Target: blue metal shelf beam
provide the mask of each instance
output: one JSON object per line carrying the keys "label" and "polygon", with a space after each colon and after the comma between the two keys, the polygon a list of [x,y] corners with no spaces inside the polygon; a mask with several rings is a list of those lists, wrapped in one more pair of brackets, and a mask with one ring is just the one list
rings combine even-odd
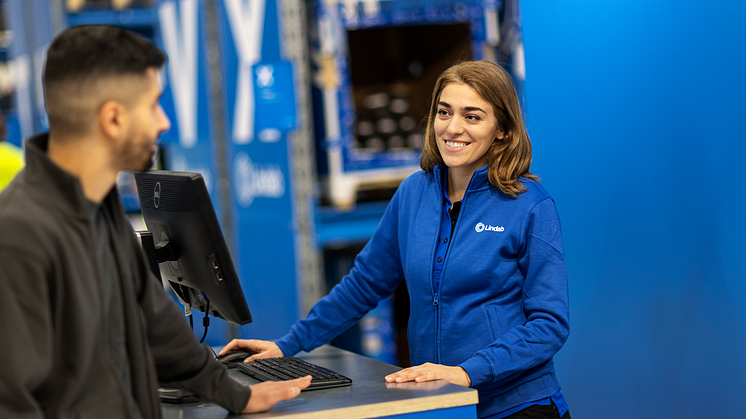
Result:
{"label": "blue metal shelf beam", "polygon": [[129,9],[120,11],[110,10],[105,10],[85,11],[68,15],[67,21],[69,26],[89,24],[105,24],[121,26],[132,28],[153,28],[157,23],[157,17],[155,8],[151,9]]}
{"label": "blue metal shelf beam", "polygon": [[351,243],[367,242],[377,227],[389,202],[358,203],[352,210],[333,207],[318,207],[316,211],[316,227],[317,246],[320,248],[347,245]]}

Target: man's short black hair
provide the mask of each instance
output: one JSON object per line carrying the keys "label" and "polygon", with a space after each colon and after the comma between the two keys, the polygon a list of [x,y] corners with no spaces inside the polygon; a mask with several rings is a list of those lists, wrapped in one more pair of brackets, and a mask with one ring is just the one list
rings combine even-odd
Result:
{"label": "man's short black hair", "polygon": [[139,75],[144,73],[148,67],[161,68],[166,60],[164,53],[156,46],[145,38],[135,33],[119,27],[103,25],[83,25],[65,29],[54,39],[47,52],[44,74],[45,85],[72,80],[100,77],[134,74]]}
{"label": "man's short black hair", "polygon": [[116,100],[128,103],[136,98],[145,83],[138,84],[135,80],[141,77],[144,81],[149,69],[160,69],[166,61],[164,53],[147,39],[135,33],[119,27],[103,25],[83,25],[65,29],[54,39],[47,52],[43,81],[50,133],[54,133],[55,137],[66,136],[79,136],[89,132],[95,122],[98,108],[108,100]]}

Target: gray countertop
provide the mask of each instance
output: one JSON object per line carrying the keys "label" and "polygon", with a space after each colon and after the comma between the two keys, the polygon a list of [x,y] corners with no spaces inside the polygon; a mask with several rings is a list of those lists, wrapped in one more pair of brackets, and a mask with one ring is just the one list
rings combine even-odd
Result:
{"label": "gray countertop", "polygon": [[[348,419],[386,416],[477,404],[478,398],[477,391],[441,381],[425,383],[412,383],[390,384],[385,382],[384,376],[402,368],[326,345],[309,353],[301,353],[296,356],[310,362],[335,371],[350,378],[354,382],[351,386],[302,392],[297,398],[279,403],[267,412],[241,416],[252,418],[301,418]],[[193,403],[180,405],[163,404],[164,419],[207,419],[231,417],[225,409],[210,403]],[[229,372],[236,379],[249,385],[258,382],[234,369]]]}

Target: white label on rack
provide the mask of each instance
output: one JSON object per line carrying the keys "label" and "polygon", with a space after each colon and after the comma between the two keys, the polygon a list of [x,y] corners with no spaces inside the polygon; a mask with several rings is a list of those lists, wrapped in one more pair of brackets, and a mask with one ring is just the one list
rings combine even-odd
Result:
{"label": "white label on rack", "polygon": [[197,105],[196,101],[197,83],[197,36],[198,32],[197,13],[197,0],[178,0],[178,10],[176,1],[163,1],[158,8],[158,15],[162,33],[164,45],[169,58],[168,71],[176,114],[176,119],[181,147],[192,148],[197,142]]}
{"label": "white label on rack", "polygon": [[28,55],[23,55],[15,58],[11,64],[11,76],[16,82],[16,94],[18,117],[23,138],[30,137],[34,133],[33,118],[33,103],[31,97],[31,64]]}
{"label": "white label on rack", "polygon": [[262,36],[264,27],[265,7],[266,0],[251,0],[247,6],[245,1],[239,0],[224,0],[230,27],[240,64],[238,74],[236,90],[236,97],[232,132],[234,140],[237,144],[248,144],[253,140],[254,122],[254,98],[252,72],[252,66],[261,59]]}

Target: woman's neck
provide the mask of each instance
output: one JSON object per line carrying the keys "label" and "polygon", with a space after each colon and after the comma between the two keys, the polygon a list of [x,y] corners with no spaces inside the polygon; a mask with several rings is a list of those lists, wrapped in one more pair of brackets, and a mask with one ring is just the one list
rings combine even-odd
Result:
{"label": "woman's neck", "polygon": [[460,168],[449,168],[447,172],[447,191],[449,198],[452,203],[462,200],[474,172],[473,170],[457,170]]}

